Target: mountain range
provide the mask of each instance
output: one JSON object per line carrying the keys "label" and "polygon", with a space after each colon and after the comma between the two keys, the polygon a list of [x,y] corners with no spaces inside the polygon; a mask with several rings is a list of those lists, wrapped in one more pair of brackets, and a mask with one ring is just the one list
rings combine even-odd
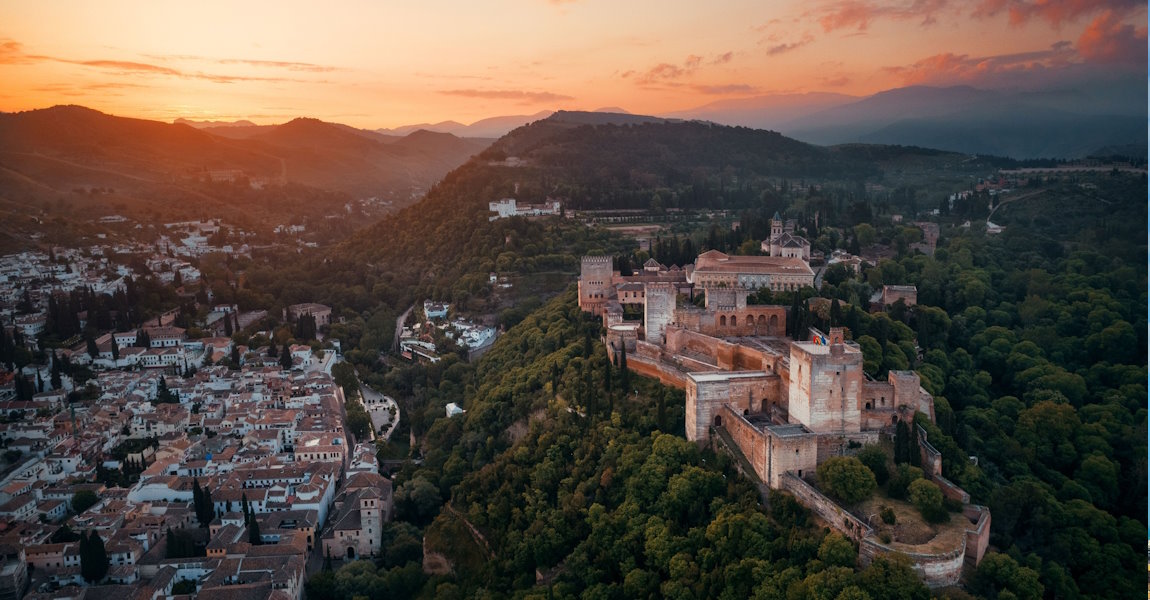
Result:
{"label": "mountain range", "polygon": [[81,188],[104,187],[145,196],[161,195],[164,189],[186,184],[210,171],[241,171],[245,177],[273,181],[298,183],[316,188],[349,193],[354,197],[395,197],[398,205],[409,201],[490,144],[489,140],[463,139],[450,134],[422,131],[391,137],[305,117],[275,126],[210,123],[167,123],[114,116],[79,106],[57,106],[18,113],[0,113],[0,189],[10,193],[17,190],[28,197],[54,197]]}
{"label": "mountain range", "polygon": [[[915,86],[892,89],[863,97],[832,93],[779,94],[722,100],[685,110],[659,115],[673,119],[710,121],[719,124],[773,130],[802,141],[822,145],[849,143],[873,143],[921,146],[957,152],[1019,158],[1078,158],[1119,148],[1146,157],[1147,131],[1142,127],[1147,99],[1145,87],[1126,83],[1100,83],[1095,85],[1023,91],[986,90],[968,86],[935,87]],[[500,137],[515,128],[552,114],[547,111],[530,115],[495,117],[467,125],[452,121],[375,130],[382,134],[401,135],[420,128],[451,133],[459,136]],[[622,114],[620,108],[602,110]]]}

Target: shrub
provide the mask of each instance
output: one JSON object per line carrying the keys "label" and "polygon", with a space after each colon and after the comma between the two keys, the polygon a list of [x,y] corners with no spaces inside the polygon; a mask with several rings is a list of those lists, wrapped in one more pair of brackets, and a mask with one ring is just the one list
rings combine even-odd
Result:
{"label": "shrub", "polygon": [[889,497],[896,499],[906,499],[908,496],[908,490],[911,483],[923,477],[923,471],[919,468],[911,466],[907,464],[900,464],[889,481],[887,491]]}
{"label": "shrub", "polygon": [[943,507],[943,495],[941,489],[933,482],[923,479],[917,479],[909,485],[909,496],[911,501],[919,510],[925,520],[932,523],[945,522],[949,520],[949,514]]}
{"label": "shrub", "polygon": [[881,486],[887,482],[889,478],[888,457],[882,447],[876,444],[867,444],[859,453],[857,457],[874,475],[877,483]]}
{"label": "shrub", "polygon": [[892,525],[896,524],[897,519],[894,511],[891,507],[887,506],[883,506],[880,511],[880,517],[885,524]]}

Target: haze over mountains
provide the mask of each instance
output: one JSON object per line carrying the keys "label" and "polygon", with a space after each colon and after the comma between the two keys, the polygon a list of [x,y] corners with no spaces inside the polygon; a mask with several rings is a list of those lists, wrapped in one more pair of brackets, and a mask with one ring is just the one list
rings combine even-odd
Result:
{"label": "haze over mountains", "polygon": [[164,189],[202,176],[209,171],[242,171],[245,177],[277,182],[294,182],[322,189],[346,192],[354,197],[389,196],[404,202],[489,145],[486,140],[462,139],[450,134],[418,131],[402,137],[389,137],[304,117],[281,125],[196,124],[203,130],[181,123],[173,124],[119,117],[76,106],[58,106],[50,108],[16,113],[0,113],[0,187],[47,198],[79,188],[104,187],[156,196]]}
{"label": "haze over mountains", "polygon": [[[831,93],[781,94],[722,100],[660,116],[777,131],[793,138],[816,144],[869,143],[912,145],[959,152],[1019,158],[1078,158],[1109,150],[1146,155],[1147,136],[1143,124],[1147,96],[1145,86],[1128,84],[1104,84],[1025,91],[988,90],[965,86],[942,87],[916,86],[893,89],[862,97]],[[500,137],[514,128],[550,115],[550,111],[527,115],[496,117],[465,125],[452,121],[376,130],[383,134],[402,135],[420,128],[468,137]],[[626,112],[614,107],[609,112]]]}

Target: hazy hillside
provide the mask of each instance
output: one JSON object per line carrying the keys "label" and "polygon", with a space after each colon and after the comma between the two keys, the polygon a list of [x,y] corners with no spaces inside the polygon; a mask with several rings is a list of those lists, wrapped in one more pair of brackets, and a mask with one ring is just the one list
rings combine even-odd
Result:
{"label": "hazy hillside", "polygon": [[1145,117],[1131,114],[1129,99],[1094,102],[1095,93],[1066,90],[1018,94],[960,86],[940,88],[918,86],[886,91],[861,100],[808,115],[782,126],[781,130],[799,139],[819,144],[859,142],[918,145],[969,153],[1002,155],[1020,159],[1049,157],[1074,158],[1085,156],[1105,145],[1146,144],[1146,133],[1139,122]]}
{"label": "hazy hillside", "polygon": [[1146,88],[1123,82],[1101,82],[1091,85],[1022,91],[987,90],[966,86],[939,87],[915,86],[886,90],[864,98],[822,93],[773,95],[720,101],[667,115],[718,123],[776,130],[797,139],[820,145],[860,142],[925,146],[967,153],[1001,155],[1013,158],[1076,158],[1091,154],[1105,146],[1137,146],[1144,157],[1147,137],[1139,121],[1145,118]]}
{"label": "hazy hillside", "polygon": [[680,122],[643,116],[602,113],[559,112],[551,117],[519,129],[494,144],[481,156],[492,160],[517,159],[522,166],[543,171],[547,179],[559,182],[559,189],[569,197],[573,208],[645,208],[651,199],[651,190],[664,188],[668,208],[740,206],[757,199],[764,182],[803,177],[855,180],[880,174],[874,163],[841,155],[834,150],[804,143],[774,132],[696,122]]}
{"label": "hazy hillside", "polygon": [[178,118],[174,120],[174,124],[184,124],[198,129],[219,128],[248,127],[257,125],[254,123],[245,119],[233,121],[197,121],[184,118]]}
{"label": "hazy hillside", "polygon": [[141,202],[170,203],[174,189],[197,185],[211,171],[240,171],[244,177],[272,182],[292,182],[360,197],[392,197],[402,205],[489,144],[488,140],[465,140],[449,135],[418,134],[406,140],[312,119],[300,119],[278,126],[231,124],[197,129],[183,123],[173,124],[112,116],[79,106],[58,106],[53,108],[0,115],[0,189],[23,202],[45,201],[80,190],[107,189]]}
{"label": "hazy hillside", "polygon": [[461,137],[488,138],[498,138],[518,127],[537,120],[546,118],[551,115],[553,111],[542,111],[531,115],[513,115],[492,117],[480,120],[468,125],[450,120],[433,124],[425,123],[403,126],[392,129],[381,128],[375,131],[384,135],[403,136],[422,129],[435,132],[448,133]]}

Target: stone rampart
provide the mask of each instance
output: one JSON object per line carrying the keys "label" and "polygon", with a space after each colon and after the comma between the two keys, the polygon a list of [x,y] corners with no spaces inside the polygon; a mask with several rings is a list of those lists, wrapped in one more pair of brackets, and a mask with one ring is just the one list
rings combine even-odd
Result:
{"label": "stone rampart", "polygon": [[627,356],[627,367],[632,372],[644,376],[658,379],[661,383],[681,389],[685,388],[686,384],[685,373],[660,360],[647,357],[638,352],[635,356]]}
{"label": "stone rampart", "polygon": [[918,431],[918,436],[922,470],[927,477],[933,480],[941,477],[941,472],[942,460],[941,453],[930,444],[927,438],[927,432],[920,425],[915,425]]}
{"label": "stone rampart", "polygon": [[968,505],[963,507],[963,516],[973,524],[966,532],[967,547],[966,562],[972,566],[977,566],[984,556],[989,545],[989,541],[991,522],[991,514],[989,508],[979,505]]}
{"label": "stone rampart", "polygon": [[[792,473],[787,473],[780,479],[781,487],[795,496],[798,501],[825,521],[828,525],[859,544],[859,561],[862,566],[867,565],[882,553],[896,552],[896,550],[878,541],[869,525],[844,509],[815,488]],[[954,585],[959,582],[966,559],[967,542],[973,537],[980,542],[984,533],[989,530],[989,511],[985,511],[985,516],[979,513],[979,522],[974,526],[983,528],[976,532],[968,530],[958,546],[946,552],[936,553],[903,552],[911,559],[912,566],[929,587],[936,588]]]}
{"label": "stone rampart", "polygon": [[743,456],[751,466],[759,480],[769,483],[767,463],[768,459],[765,436],[746,419],[737,413],[728,406],[724,406],[724,410],[720,413],[723,425]]}
{"label": "stone rampart", "polygon": [[870,526],[846,510],[805,481],[792,473],[787,473],[780,477],[781,488],[792,494],[804,506],[813,512],[835,529],[855,542],[859,542],[874,531]]}
{"label": "stone rampart", "polygon": [[[928,553],[902,552],[911,559],[912,568],[918,573],[928,587],[937,588],[955,585],[960,581],[965,562],[966,550],[966,537],[960,540],[958,547],[950,551],[936,554]],[[897,551],[881,543],[872,536],[861,541],[859,549],[859,561],[863,566],[869,565],[878,555]]]}

